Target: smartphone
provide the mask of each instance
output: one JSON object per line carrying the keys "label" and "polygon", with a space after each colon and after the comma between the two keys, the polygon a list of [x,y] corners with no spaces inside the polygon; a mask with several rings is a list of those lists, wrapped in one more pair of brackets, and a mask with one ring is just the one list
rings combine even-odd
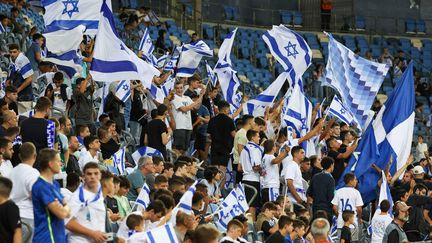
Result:
{"label": "smartphone", "polygon": [[114,240],[115,233],[111,233],[113,232],[109,233],[106,233],[107,237],[107,242],[111,241],[115,241]]}

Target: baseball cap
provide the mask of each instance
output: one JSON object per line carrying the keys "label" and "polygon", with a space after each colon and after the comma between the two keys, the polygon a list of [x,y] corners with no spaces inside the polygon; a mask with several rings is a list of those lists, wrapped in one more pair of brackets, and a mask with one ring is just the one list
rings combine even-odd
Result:
{"label": "baseball cap", "polygon": [[418,175],[424,173],[425,173],[423,167],[419,165],[415,166],[413,169],[413,173],[414,175]]}
{"label": "baseball cap", "polygon": [[406,204],[406,203],[401,201],[397,201],[396,204],[396,208],[400,211],[404,211],[402,212],[408,211],[411,207]]}

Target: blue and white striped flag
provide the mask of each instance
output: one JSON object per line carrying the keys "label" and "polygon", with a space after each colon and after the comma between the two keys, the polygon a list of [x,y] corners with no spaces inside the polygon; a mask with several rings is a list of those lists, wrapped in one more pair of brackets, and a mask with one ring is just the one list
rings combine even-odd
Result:
{"label": "blue and white striped flag", "polygon": [[0,34],[3,33],[7,32],[6,31],[6,30],[0,22]]}
{"label": "blue and white striped flag", "polygon": [[182,47],[180,46],[181,47],[174,46],[173,51],[173,52],[169,57],[164,67],[164,71],[174,71],[177,66],[177,64],[180,54]]}
{"label": "blue and white striped flag", "polygon": [[208,79],[211,83],[213,87],[215,87],[217,83],[217,79],[216,75],[214,71],[211,67],[207,62],[206,60],[206,68]]}
{"label": "blue and white striped flag", "polygon": [[148,28],[147,27],[144,31],[142,38],[139,45],[139,51],[141,51],[143,56],[148,56],[148,55],[153,53],[154,47],[153,43],[152,42]]}
{"label": "blue and white striped flag", "polygon": [[329,236],[329,240],[330,238],[331,242],[336,242],[338,240],[337,229],[337,217],[335,216],[333,216],[332,219],[330,231]]}
{"label": "blue and white striped flag", "polygon": [[203,56],[209,57],[213,57],[213,52],[205,42],[200,40],[193,44],[187,44],[183,45],[181,53],[179,59],[177,67],[177,77],[191,77],[195,72]]}
{"label": "blue and white striped flag", "polygon": [[351,113],[342,103],[339,98],[335,95],[327,111],[327,112],[331,114],[335,117],[342,121],[348,125],[351,125],[354,120],[354,119]]}
{"label": "blue and white striped flag", "polygon": [[[352,156],[343,174],[350,172],[354,172],[359,181],[359,185],[358,189],[362,196],[364,204],[376,199],[375,188],[380,177],[372,167],[372,163],[384,170],[391,158],[397,162],[390,165],[390,173],[393,174],[404,165],[411,152],[411,145],[413,136],[415,116],[415,99],[413,71],[413,63],[411,62],[398,82],[394,90],[378,113],[375,119],[368,127],[364,133],[355,152],[358,156]],[[343,181],[339,181],[338,188],[344,186]]]}
{"label": "blue and white striped flag", "polygon": [[101,8],[102,14],[100,17],[98,33],[95,43],[90,73],[94,80],[106,82],[121,80],[141,80],[145,88],[151,88],[151,82],[154,76],[159,76],[160,72],[156,68],[137,57],[137,55],[126,46],[120,38],[115,28],[113,14],[106,4],[104,3]]}
{"label": "blue and white striped flag", "polygon": [[125,173],[125,149],[124,147],[112,155],[113,166],[115,166],[118,170],[120,175],[126,174]]}
{"label": "blue and white striped flag", "polygon": [[172,224],[168,223],[168,224],[163,225],[146,232],[146,236],[145,238],[147,243],[179,243],[179,242]]}
{"label": "blue and white striped flag", "polygon": [[175,78],[172,76],[170,76],[164,83],[160,88],[156,85],[153,82],[149,91],[153,99],[159,103],[163,103],[164,98],[167,97],[170,92],[174,87],[175,83]]}
{"label": "blue and white striped flag", "polygon": [[266,107],[270,107],[273,103],[287,79],[289,73],[282,72],[275,81],[270,84],[267,89],[262,92],[253,99],[249,100],[248,102],[244,104],[243,114],[247,114],[255,116],[264,116],[265,114]]}
{"label": "blue and white striped flag", "polygon": [[182,211],[188,214],[190,214],[193,212],[192,209],[192,199],[194,194],[196,190],[196,185],[198,182],[199,181],[195,181],[183,195],[180,200],[178,204],[178,208]]}
{"label": "blue and white striped flag", "polygon": [[[294,87],[297,81],[302,87],[301,78],[303,74],[310,65],[312,61],[312,52],[304,39],[300,35],[281,24],[282,25],[272,27],[272,29],[264,33],[262,37],[270,49],[271,53],[289,75],[289,79],[292,87]],[[303,90],[303,87],[300,88]]]}
{"label": "blue and white striped flag", "polygon": [[240,86],[240,82],[236,74],[236,73],[229,64],[224,64],[218,63],[215,68],[214,70],[218,77],[219,82],[225,100],[231,105],[237,109],[240,105],[241,98],[240,101],[238,95],[238,90]]}
{"label": "blue and white striped flag", "polygon": [[389,69],[388,64],[382,64],[370,61],[355,54],[350,50],[334,39],[329,33],[329,43],[328,47],[329,51],[329,56],[326,68],[326,78],[322,84],[332,87],[338,91],[346,108],[352,113],[357,124],[364,130],[367,119],[369,111],[374,101],[378,91]]}
{"label": "blue and white striped flag", "polygon": [[128,80],[123,80],[121,81],[120,81],[117,87],[115,94],[115,96],[119,98],[122,102],[126,102],[129,98],[131,95],[131,90],[130,81]]}
{"label": "blue and white striped flag", "polygon": [[317,114],[316,119],[319,119],[323,117],[323,110],[324,104],[326,100],[326,97],[324,97],[324,98],[320,104]]}
{"label": "blue and white striped flag", "polygon": [[132,154],[132,157],[137,167],[139,159],[144,156],[158,156],[163,157],[162,153],[156,149],[146,146],[142,146],[144,147],[141,147]]}
{"label": "blue and white striped flag", "polygon": [[283,118],[286,124],[294,129],[297,135],[297,137],[301,137],[305,135],[309,131],[311,127],[313,107],[312,104],[305,96],[301,91],[299,85],[295,85],[293,89],[288,101]]}
{"label": "blue and white striped flag", "polygon": [[245,213],[249,208],[246,198],[243,185],[240,182],[237,187],[231,191],[221,204],[220,209],[217,213],[219,218],[216,224],[220,229],[226,230],[229,221],[236,216]]}
{"label": "blue and white striped flag", "polygon": [[134,207],[136,205],[135,209],[137,209],[140,207],[142,207],[142,209],[146,209],[148,206],[150,202],[150,189],[147,183],[144,183],[139,194],[136,199]]}
{"label": "blue and white striped flag", "polygon": [[218,53],[218,63],[224,64],[229,63],[227,64],[232,65],[230,57],[232,48],[234,41],[235,36],[236,34],[237,28],[234,29],[234,30],[229,33],[228,33],[220,47]]}
{"label": "blue and white striped flag", "polygon": [[[33,70],[29,60],[21,51],[14,62],[10,59],[9,73],[9,77],[10,77],[11,74],[19,72],[18,73],[23,77],[21,78],[25,79],[33,75]],[[10,79],[10,78],[7,79],[11,80]]]}
{"label": "blue and white striped flag", "polygon": [[[390,203],[390,208],[388,212],[391,217],[393,215],[392,211],[393,207],[393,200],[391,195],[390,190],[385,173],[382,170],[382,183],[380,187],[379,201],[378,204],[379,206],[383,200],[388,200]],[[374,212],[377,213],[377,212],[378,211]]]}
{"label": "blue and white striped flag", "polygon": [[87,27],[85,33],[94,36],[97,32],[101,7],[104,1],[109,9],[111,9],[111,0],[84,0],[86,1],[72,0],[65,1],[59,0],[41,0],[42,5],[45,9],[44,22],[46,26],[45,31],[47,32],[51,32],[64,29],[71,29],[76,27],[79,25],[83,25]]}
{"label": "blue and white striped flag", "polygon": [[157,59],[157,68],[163,68],[168,60],[169,56],[168,54],[168,53],[161,56]]}
{"label": "blue and white striped flag", "polygon": [[235,178],[233,172],[232,164],[232,160],[231,155],[226,169],[225,182],[225,188],[234,188],[235,180]]}

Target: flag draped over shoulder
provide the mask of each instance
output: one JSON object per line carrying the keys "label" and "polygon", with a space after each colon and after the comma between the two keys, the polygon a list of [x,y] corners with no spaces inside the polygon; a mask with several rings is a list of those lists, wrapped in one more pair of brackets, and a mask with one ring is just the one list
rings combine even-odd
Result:
{"label": "flag draped over shoulder", "polygon": [[[397,84],[393,92],[380,110],[375,119],[368,127],[364,133],[356,150],[350,160],[348,165],[343,173],[354,172],[359,181],[359,190],[363,198],[364,203],[376,199],[375,189],[378,181],[381,176],[372,169],[370,165],[374,164],[383,169],[386,167],[391,157],[395,162],[390,167],[390,173],[393,174],[404,165],[410,154],[414,128],[415,108],[415,99],[413,73],[413,64],[411,62]],[[338,188],[344,185],[343,181],[339,181]]]}
{"label": "flag draped over shoulder", "polygon": [[357,55],[337,41],[329,33],[329,43],[328,47],[329,51],[329,56],[326,68],[326,76],[323,84],[331,87],[338,91],[346,108],[352,113],[357,124],[364,129],[368,118],[369,111],[374,101],[378,91],[390,67],[385,64],[376,63],[363,58]]}

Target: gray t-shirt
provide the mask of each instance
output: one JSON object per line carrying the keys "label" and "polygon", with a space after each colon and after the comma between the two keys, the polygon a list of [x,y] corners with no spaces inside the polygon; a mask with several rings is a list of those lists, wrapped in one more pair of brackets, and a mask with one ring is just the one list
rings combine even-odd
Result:
{"label": "gray t-shirt", "polygon": [[35,43],[32,43],[32,44],[27,51],[25,55],[26,55],[30,62],[33,70],[38,70],[38,61],[36,59],[36,53],[41,52],[41,48],[40,48],[39,44]]}
{"label": "gray t-shirt", "polygon": [[74,106],[72,108],[73,112],[72,117],[76,119],[75,120],[76,125],[86,125],[93,124],[93,105],[91,96],[90,92],[87,91],[83,94],[79,93],[79,91],[75,90],[73,95],[72,97],[74,102]]}

